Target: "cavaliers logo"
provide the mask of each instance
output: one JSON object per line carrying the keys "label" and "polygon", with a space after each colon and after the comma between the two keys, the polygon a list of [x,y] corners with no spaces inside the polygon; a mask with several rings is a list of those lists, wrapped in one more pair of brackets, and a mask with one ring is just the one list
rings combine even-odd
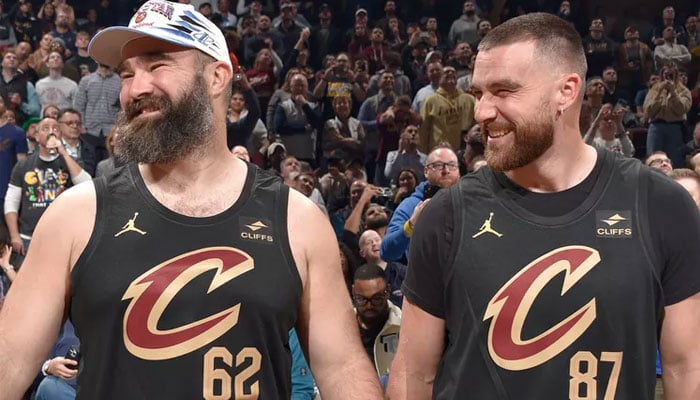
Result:
{"label": "cavaliers logo", "polygon": [[158,328],[159,320],[169,304],[186,285],[199,276],[209,271],[217,271],[206,293],[210,293],[221,286],[254,268],[253,259],[246,253],[233,248],[223,247],[212,247],[187,253],[168,260],[154,267],[133,281],[124,293],[122,300],[131,299],[123,319],[123,335],[126,348],[135,356],[148,360],[161,360],[174,358],[189,353],[217,339],[237,324],[240,308],[240,303],[212,315],[176,328],[162,330]]}
{"label": "cavaliers logo", "polygon": [[147,16],[147,12],[143,11],[138,11],[134,17],[134,21],[135,23],[139,23],[143,21],[146,17]]}
{"label": "cavaliers logo", "polygon": [[559,323],[534,338],[522,339],[523,325],[535,300],[544,287],[557,275],[564,272],[565,276],[561,292],[561,297],[598,264],[601,260],[598,251],[584,246],[569,246],[554,250],[538,258],[525,267],[501,288],[491,300],[487,306],[483,320],[492,319],[488,334],[488,346],[491,357],[502,368],[516,371],[535,367],[549,360],[567,348],[584,333],[596,318],[596,302],[594,298]]}

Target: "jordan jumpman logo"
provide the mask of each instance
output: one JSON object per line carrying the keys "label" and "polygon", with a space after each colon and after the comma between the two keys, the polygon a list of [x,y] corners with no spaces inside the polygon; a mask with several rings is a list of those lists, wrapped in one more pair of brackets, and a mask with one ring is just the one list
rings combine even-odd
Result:
{"label": "jordan jumpman logo", "polygon": [[138,233],[142,235],[144,235],[148,233],[144,231],[137,228],[136,228],[135,224],[135,220],[139,214],[138,212],[135,212],[133,218],[129,219],[127,223],[123,226],[121,231],[114,235],[114,237],[117,237],[129,231],[137,232]]}
{"label": "jordan jumpman logo", "polygon": [[503,236],[502,234],[496,231],[491,227],[491,222],[494,214],[495,213],[491,212],[488,219],[487,218],[479,229],[479,231],[472,236],[472,238],[476,238],[481,235],[485,233],[489,233],[493,234],[499,238]]}

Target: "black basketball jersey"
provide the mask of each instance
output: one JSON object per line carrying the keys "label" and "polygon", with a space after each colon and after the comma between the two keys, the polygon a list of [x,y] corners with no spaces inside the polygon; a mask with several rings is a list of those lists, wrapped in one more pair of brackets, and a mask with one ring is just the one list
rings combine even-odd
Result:
{"label": "black basketball jersey", "polygon": [[[592,189],[583,202],[563,216],[542,217],[522,208],[507,194],[494,173],[486,169],[463,178],[437,201],[451,202],[454,213],[452,236],[452,252],[444,265],[410,265],[404,291],[406,297],[421,308],[444,319],[446,323],[446,346],[433,388],[434,399],[504,399],[520,400],[551,399],[652,400],[654,395],[657,331],[664,305],[659,246],[651,244],[647,211],[648,183],[653,173],[635,161],[622,159],[607,152],[599,152],[602,162]],[[689,207],[689,220],[698,221]],[[667,186],[675,191],[669,178]]]}
{"label": "black basketball jersey", "polygon": [[291,391],[291,359],[288,342],[288,331],[295,323],[302,292],[301,281],[290,250],[287,229],[288,188],[278,179],[253,166],[249,166],[245,184],[239,199],[232,207],[216,216],[201,218],[183,216],[164,207],[150,194],[135,164],[120,169],[105,178],[95,180],[97,199],[96,223],[91,238],[72,271],[72,294],[70,315],[81,343],[82,358],[78,378],[77,399],[288,399]]}

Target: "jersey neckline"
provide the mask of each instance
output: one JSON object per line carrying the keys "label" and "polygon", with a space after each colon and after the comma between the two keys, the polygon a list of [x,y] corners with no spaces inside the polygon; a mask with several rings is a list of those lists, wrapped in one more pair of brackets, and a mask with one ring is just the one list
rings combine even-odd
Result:
{"label": "jersey neckline", "polygon": [[[490,187],[496,198],[503,206],[507,210],[517,217],[527,222],[544,226],[560,226],[576,222],[590,212],[600,200],[601,194],[609,184],[613,174],[613,156],[609,151],[597,149],[597,157],[595,166],[586,178],[578,184],[562,192],[545,194],[531,192],[512,181],[503,173],[495,173],[489,169],[485,168],[487,172],[483,175],[486,184]],[[557,201],[559,193],[580,189],[585,186],[591,187],[584,200],[570,211],[562,215],[556,216],[545,216],[537,214],[519,204],[510,195],[514,190],[523,191],[536,196],[540,196],[542,201]],[[586,183],[591,179],[595,180],[592,185]]]}
{"label": "jersey neckline", "polygon": [[245,204],[251,195],[253,184],[255,177],[255,169],[248,163],[246,163],[246,177],[242,187],[242,190],[238,198],[230,207],[215,215],[204,217],[194,217],[181,214],[174,211],[166,207],[156,199],[147,187],[138,167],[138,163],[131,163],[128,167],[131,178],[134,183],[137,190],[148,206],[154,210],[163,217],[176,223],[195,226],[206,226],[215,224],[233,217]]}

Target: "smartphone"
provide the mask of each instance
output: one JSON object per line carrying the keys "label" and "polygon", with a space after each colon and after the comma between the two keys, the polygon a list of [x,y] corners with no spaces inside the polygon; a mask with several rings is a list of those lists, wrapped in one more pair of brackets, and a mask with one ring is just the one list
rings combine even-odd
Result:
{"label": "smartphone", "polygon": [[[72,360],[74,360],[79,363],[80,361],[81,356],[80,351],[76,346],[71,346],[67,352],[64,358]],[[77,370],[79,365],[75,364],[77,365],[66,365],[66,367],[70,369]]]}
{"label": "smartphone", "polygon": [[441,188],[442,187],[436,185],[426,184],[423,191],[423,199],[426,200],[432,198]]}

